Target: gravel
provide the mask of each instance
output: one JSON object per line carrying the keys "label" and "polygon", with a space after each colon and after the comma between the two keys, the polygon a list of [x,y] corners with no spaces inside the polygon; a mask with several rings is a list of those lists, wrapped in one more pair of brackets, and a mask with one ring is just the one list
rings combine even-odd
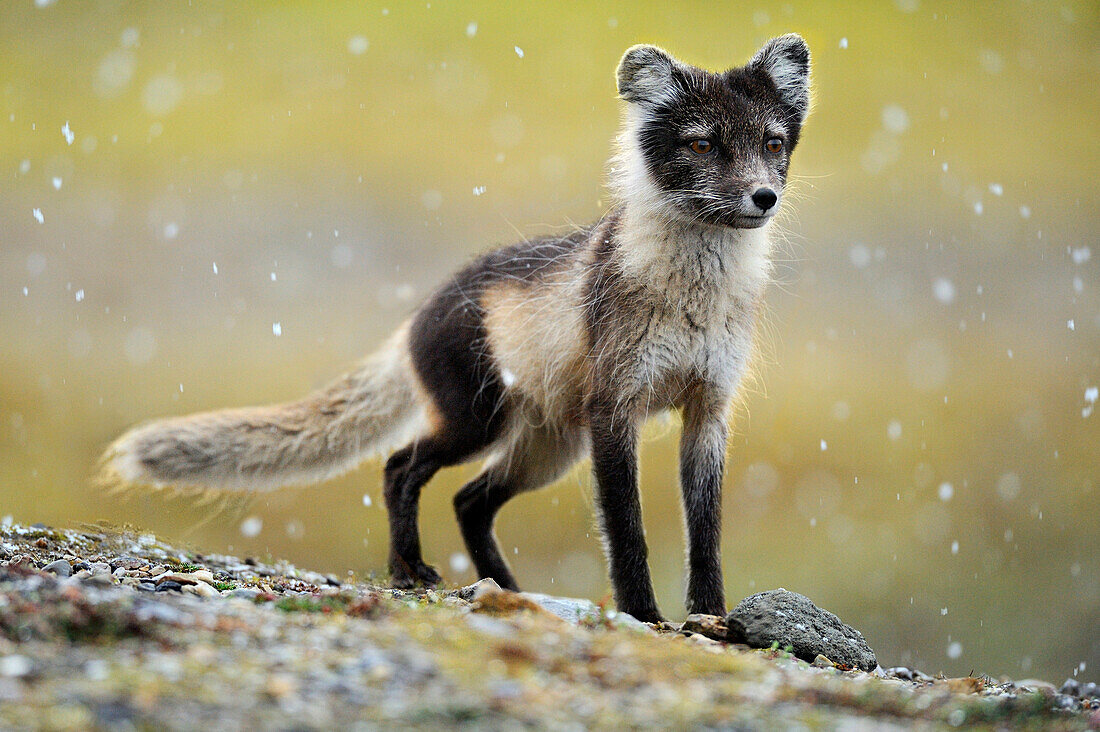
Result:
{"label": "gravel", "polygon": [[964,725],[1081,730],[1100,724],[1100,701],[1084,680],[1058,687],[1033,680],[933,677],[911,668],[845,670],[830,656],[812,665],[780,649],[756,650],[713,637],[722,619],[650,626],[582,600],[501,591],[487,583],[467,588],[404,591],[301,569],[287,563],[197,553],[163,543],[153,536],[100,528],[78,531],[11,525],[0,529],[0,728],[275,729],[392,728],[435,729],[462,725],[475,728],[857,728],[895,726],[947,729]]}

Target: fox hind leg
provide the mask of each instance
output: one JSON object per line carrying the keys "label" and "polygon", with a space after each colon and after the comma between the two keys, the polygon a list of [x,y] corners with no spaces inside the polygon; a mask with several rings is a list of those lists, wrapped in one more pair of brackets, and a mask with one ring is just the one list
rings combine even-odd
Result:
{"label": "fox hind leg", "polygon": [[583,436],[576,430],[554,430],[548,426],[532,427],[524,423],[514,432],[505,449],[490,458],[484,471],[460,490],[454,497],[454,506],[463,538],[480,578],[492,578],[504,589],[518,591],[518,585],[493,533],[494,519],[503,505],[516,495],[542,487],[558,478],[580,457],[584,450]]}
{"label": "fox hind leg", "polygon": [[461,532],[468,551],[475,564],[479,578],[493,578],[501,588],[515,591],[519,588],[508,564],[502,555],[492,531],[493,522],[497,513],[504,503],[517,493],[515,484],[506,477],[497,475],[491,470],[487,470],[462,488],[454,497],[454,505]]}
{"label": "fox hind leg", "polygon": [[391,456],[385,465],[385,499],[387,508],[390,534],[390,550],[389,563],[392,585],[402,589],[412,587],[418,582],[428,585],[436,585],[441,579],[437,572],[422,560],[418,523],[418,506],[421,489],[442,466],[442,461],[431,439],[406,446]]}
{"label": "fox hind leg", "polygon": [[390,531],[390,550],[389,565],[393,586],[407,589],[418,583],[433,587],[442,580],[437,571],[423,560],[418,525],[419,501],[422,488],[439,469],[466,461],[492,441],[483,433],[456,433],[445,436],[429,436],[412,443],[394,453],[387,461],[384,472],[384,491]]}

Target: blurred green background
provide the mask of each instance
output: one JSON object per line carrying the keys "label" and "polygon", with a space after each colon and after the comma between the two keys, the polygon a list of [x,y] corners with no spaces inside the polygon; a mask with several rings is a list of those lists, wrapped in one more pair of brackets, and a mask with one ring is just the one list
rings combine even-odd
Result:
{"label": "blurred green background", "polygon": [[[605,210],[604,165],[619,119],[612,72],[625,47],[657,42],[689,62],[717,69],[744,63],[767,37],[802,32],[814,52],[815,108],[795,157],[782,252],[755,380],[738,412],[726,478],[724,552],[729,602],[780,585],[802,592],[863,630],[884,665],[911,664],[929,672],[1100,679],[1100,414],[1092,414],[1100,372],[1100,202],[1095,181],[1100,169],[1100,16],[1095,2],[602,3],[153,3],[2,0],[0,26],[0,515],[65,526],[98,520],[130,523],[207,551],[278,555],[322,571],[367,573],[384,569],[386,537],[378,461],[327,485],[209,504],[167,495],[104,496],[88,483],[97,454],[122,429],[151,417],[294,398],[322,384],[380,342],[449,271],[491,246],[593,220]],[[610,592],[590,508],[591,488],[586,465],[549,489],[520,497],[503,511],[497,532],[525,588],[600,599]],[[643,490],[653,569],[665,613],[682,618],[684,577],[673,420],[653,424],[643,451]],[[449,500],[474,466],[442,472],[424,493],[422,523],[427,555],[454,584],[472,580]]]}

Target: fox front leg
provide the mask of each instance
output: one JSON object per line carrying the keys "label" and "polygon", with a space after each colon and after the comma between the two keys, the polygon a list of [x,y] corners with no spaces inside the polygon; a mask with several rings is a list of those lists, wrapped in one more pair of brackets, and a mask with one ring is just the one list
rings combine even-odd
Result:
{"label": "fox front leg", "polygon": [[720,547],[721,523],[721,494],[727,433],[725,401],[710,393],[695,394],[685,406],[683,412],[683,431],[680,448],[680,480],[688,543],[688,566],[689,576],[686,605],[689,613],[701,613],[720,616],[725,614],[725,606]]}
{"label": "fox front leg", "polygon": [[617,609],[645,622],[657,623],[662,620],[655,598],[649,571],[638,484],[637,427],[633,420],[609,406],[598,403],[589,410],[592,454],[596,485],[597,501]]}

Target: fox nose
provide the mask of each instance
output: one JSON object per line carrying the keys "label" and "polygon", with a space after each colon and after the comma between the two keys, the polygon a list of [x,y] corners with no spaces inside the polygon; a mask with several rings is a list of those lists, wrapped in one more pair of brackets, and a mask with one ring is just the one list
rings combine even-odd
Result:
{"label": "fox nose", "polygon": [[770,188],[764,187],[758,189],[752,194],[751,198],[754,204],[761,210],[766,212],[776,204],[778,197],[775,191]]}

